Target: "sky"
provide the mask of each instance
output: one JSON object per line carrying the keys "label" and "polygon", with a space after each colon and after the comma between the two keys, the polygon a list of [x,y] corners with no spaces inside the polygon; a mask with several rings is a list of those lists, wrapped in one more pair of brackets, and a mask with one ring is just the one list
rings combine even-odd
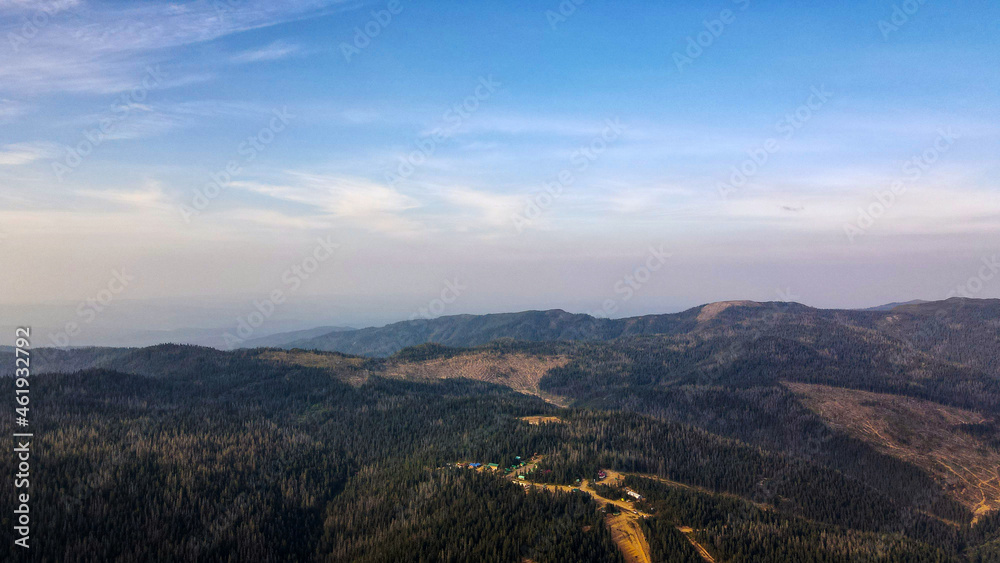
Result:
{"label": "sky", "polygon": [[321,324],[363,326],[422,316],[558,308],[613,317],[678,310],[719,299],[792,300],[823,307],[860,307],[918,298],[999,297],[1000,165],[1000,5],[986,1],[847,1],[817,5],[789,1],[735,0],[654,3],[591,0],[475,2],[216,0],[172,3],[75,0],[0,0],[0,304],[7,312],[0,324],[79,325],[74,343],[94,342],[100,325],[124,329],[230,328],[260,312],[254,335]]}

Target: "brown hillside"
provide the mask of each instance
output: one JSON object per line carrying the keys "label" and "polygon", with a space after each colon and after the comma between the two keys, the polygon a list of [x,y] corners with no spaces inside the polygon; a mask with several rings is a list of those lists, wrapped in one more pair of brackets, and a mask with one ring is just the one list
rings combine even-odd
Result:
{"label": "brown hillside", "polygon": [[1000,508],[1000,452],[987,446],[984,442],[959,430],[958,425],[982,423],[985,419],[977,413],[909,397],[801,383],[784,383],[788,388],[801,397],[805,405],[833,425],[871,444],[881,451],[918,466],[933,476],[958,500],[972,509],[978,516]]}
{"label": "brown hillside", "polygon": [[564,407],[568,402],[560,397],[543,392],[539,387],[539,380],[551,369],[564,366],[569,362],[569,358],[562,356],[538,356],[520,353],[500,354],[493,352],[478,352],[443,358],[394,364],[387,367],[385,373],[386,377],[396,377],[415,380],[430,379],[464,378],[492,383],[509,387],[519,392],[534,395]]}

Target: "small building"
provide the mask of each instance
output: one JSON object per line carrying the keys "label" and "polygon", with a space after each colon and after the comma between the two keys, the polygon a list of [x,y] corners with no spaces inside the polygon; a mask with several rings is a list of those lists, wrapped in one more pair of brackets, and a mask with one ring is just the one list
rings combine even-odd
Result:
{"label": "small building", "polygon": [[499,465],[495,463],[490,463],[486,465],[489,469],[494,470],[494,471],[499,470]]}
{"label": "small building", "polygon": [[483,465],[480,463],[471,463],[470,462],[469,467],[475,469],[480,467]]}
{"label": "small building", "polygon": [[524,475],[519,475],[516,477],[520,480],[524,480],[526,479]]}
{"label": "small building", "polygon": [[630,489],[626,489],[627,494],[631,497],[636,498],[634,499],[640,500],[643,498],[640,494]]}
{"label": "small building", "polygon": [[606,472],[602,470],[603,471],[599,471],[597,475],[598,480],[602,480],[606,478],[607,476]]}

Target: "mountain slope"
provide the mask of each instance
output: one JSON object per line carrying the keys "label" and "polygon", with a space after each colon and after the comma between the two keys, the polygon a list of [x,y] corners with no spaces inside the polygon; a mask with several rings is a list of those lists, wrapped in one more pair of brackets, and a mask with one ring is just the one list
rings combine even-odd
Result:
{"label": "mountain slope", "polygon": [[[919,351],[945,361],[1000,377],[1000,355],[995,352],[1000,346],[1000,300],[953,298],[945,301],[904,304],[885,310],[856,310],[816,309],[796,303],[735,301],[708,304],[675,314],[650,315],[620,319],[607,319],[557,310],[483,315],[462,315],[401,322],[379,327],[330,333],[291,341],[281,347],[310,349],[373,356],[388,356],[404,348],[430,342],[456,347],[479,346],[498,339],[511,339],[523,341],[607,341],[637,336],[666,335],[683,337],[688,340],[728,339],[735,347],[768,334],[809,331],[818,326],[843,334],[854,332],[852,339],[897,340],[901,355]],[[793,341],[803,336],[792,334]]]}
{"label": "mountain slope", "polygon": [[327,334],[322,336],[294,341],[284,347],[314,349],[365,355],[386,356],[404,348],[430,342],[434,342],[450,346],[474,346],[484,344],[499,338],[510,338],[528,341],[577,340],[605,340],[612,336],[609,330],[611,321],[580,314],[572,314],[559,310],[481,315],[461,315],[399,322],[382,327]]}
{"label": "mountain slope", "polygon": [[[99,545],[109,560],[129,558],[121,546],[138,546],[133,557],[177,559],[185,529],[205,530],[186,548],[210,558],[221,542],[250,543],[258,559],[397,560],[411,553],[442,554],[457,544],[484,551],[483,560],[551,560],[545,553],[601,554],[599,560],[614,560],[603,517],[586,497],[531,496],[512,483],[453,467],[459,461],[496,462],[502,469],[532,458],[532,480],[570,490],[602,469],[652,478],[626,483],[650,497],[640,510],[653,515],[645,529],[653,553],[690,545],[671,531],[681,526],[725,561],[752,548],[755,561],[810,560],[876,560],[875,553],[892,553],[888,560],[977,561],[967,554],[989,554],[998,538],[994,505],[972,503],[972,487],[955,487],[940,461],[953,466],[963,478],[987,481],[991,453],[940,452],[931,441],[911,439],[914,432],[987,449],[999,443],[1000,381],[981,369],[943,357],[938,345],[951,339],[947,354],[970,350],[986,366],[998,348],[959,347],[961,335],[994,322],[992,302],[937,304],[951,315],[919,347],[910,341],[921,317],[937,311],[830,311],[783,303],[723,302],[675,314],[608,320],[556,311],[445,318],[392,328],[413,331],[407,338],[489,343],[465,348],[428,344],[404,349],[386,358],[297,349],[254,348],[229,352],[192,346],[165,345],[139,349],[33,350],[32,394],[45,399],[46,458],[54,467],[38,496],[45,508],[63,506],[45,536]],[[156,509],[138,516],[99,521],[80,516],[141,501]],[[511,534],[530,544],[520,553],[502,539]],[[562,424],[529,424],[524,417],[558,417]],[[376,346],[386,327],[361,332]],[[10,351],[0,351],[4,375],[14,365]],[[942,426],[936,411],[955,414],[955,424]],[[864,423],[869,416],[881,417],[872,433]],[[555,552],[542,536],[563,542]],[[295,542],[275,541],[294,532]],[[627,496],[616,488],[608,499]]]}

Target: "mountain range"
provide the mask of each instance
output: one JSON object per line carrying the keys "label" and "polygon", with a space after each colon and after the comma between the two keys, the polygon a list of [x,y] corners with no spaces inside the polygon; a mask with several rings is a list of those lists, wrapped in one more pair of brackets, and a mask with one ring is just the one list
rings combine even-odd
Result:
{"label": "mountain range", "polygon": [[[108,560],[210,558],[245,545],[247,560],[377,561],[467,559],[490,561],[1000,561],[1000,300],[953,299],[860,310],[820,310],[796,303],[735,301],[708,304],[675,313],[609,320],[557,310],[485,315],[461,315],[355,330],[321,328],[260,341],[266,346],[229,351],[187,345],[32,350],[32,394],[39,406],[47,467],[36,505],[53,515],[39,524],[55,560],[84,546]],[[0,376],[14,376],[15,353],[1,349]]]}
{"label": "mountain range", "polygon": [[404,348],[430,342],[459,347],[478,346],[503,338],[525,341],[608,341],[634,336],[694,334],[732,325],[732,330],[761,330],[784,324],[831,323],[860,330],[872,330],[903,340],[918,349],[929,351],[933,349],[951,359],[972,362],[978,366],[992,365],[991,353],[983,350],[999,344],[996,320],[1000,310],[1000,299],[951,298],[945,301],[928,302],[919,300],[861,310],[812,308],[798,303],[737,301],[715,302],[673,314],[650,315],[619,319],[602,318],[556,310],[478,315],[459,315],[399,322],[380,327],[353,330],[339,329],[320,334],[286,333],[271,336],[260,342],[247,342],[257,346],[266,345],[289,349],[296,348],[375,356],[388,356]]}

